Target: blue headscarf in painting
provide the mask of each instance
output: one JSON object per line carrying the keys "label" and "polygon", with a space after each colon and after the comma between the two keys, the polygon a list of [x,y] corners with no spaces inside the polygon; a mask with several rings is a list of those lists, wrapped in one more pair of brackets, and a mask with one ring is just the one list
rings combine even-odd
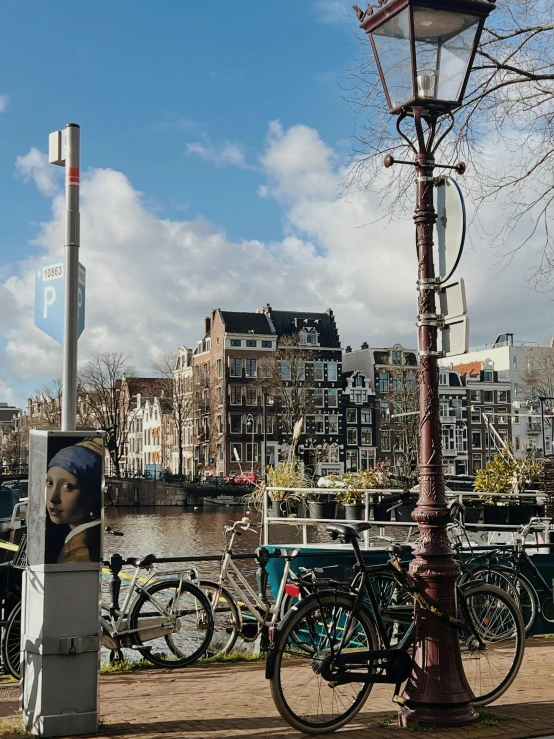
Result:
{"label": "blue headscarf in painting", "polygon": [[62,468],[74,476],[92,492],[100,492],[102,483],[102,443],[100,439],[91,439],[84,442],[61,449],[49,462],[48,469],[55,466]]}

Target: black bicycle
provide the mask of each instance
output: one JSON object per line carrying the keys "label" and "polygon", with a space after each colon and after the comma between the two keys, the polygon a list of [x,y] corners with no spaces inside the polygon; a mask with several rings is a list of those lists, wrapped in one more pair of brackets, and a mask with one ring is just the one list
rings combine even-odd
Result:
{"label": "black bicycle", "polygon": [[[467,583],[457,588],[458,618],[439,612],[426,598],[399,558],[409,547],[393,544],[387,564],[367,566],[358,545],[358,535],[372,524],[332,524],[325,526],[331,537],[352,545],[357,563],[357,573],[351,583],[321,580],[313,593],[296,604],[273,634],[266,669],[274,702],[282,717],[294,728],[311,735],[333,731],[347,724],[362,708],[375,682],[395,685],[393,700],[400,702],[401,686],[412,670],[411,647],[414,639],[413,600],[428,609],[438,618],[454,621],[458,631],[464,670],[477,705],[487,705],[504,693],[517,675],[523,657],[525,634],[522,618],[514,601],[505,591],[483,582]],[[395,596],[387,586],[385,596],[376,584],[395,582]],[[404,624],[400,634],[397,625]]]}

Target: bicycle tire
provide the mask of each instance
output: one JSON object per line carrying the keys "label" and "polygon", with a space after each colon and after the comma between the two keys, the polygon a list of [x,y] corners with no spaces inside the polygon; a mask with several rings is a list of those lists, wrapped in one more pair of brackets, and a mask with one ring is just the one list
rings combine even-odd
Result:
{"label": "bicycle tire", "polygon": [[533,626],[537,615],[539,601],[537,592],[532,584],[522,575],[507,567],[500,567],[496,566],[492,571],[487,568],[477,568],[471,571],[469,576],[471,580],[476,579],[481,579],[490,584],[505,590],[520,607],[520,611],[524,622],[526,633],[529,633]]}
{"label": "bicycle tire", "polygon": [[21,677],[21,603],[18,603],[12,610],[7,620],[4,630],[2,642],[2,656],[4,671],[19,680]]}
{"label": "bicycle tire", "polygon": [[212,609],[214,624],[214,630],[212,638],[207,650],[210,655],[227,654],[231,652],[240,633],[242,621],[239,608],[233,595],[225,588],[212,581],[200,580],[199,586],[206,593]]}
{"label": "bicycle tire", "polygon": [[[145,622],[160,618],[161,614],[175,622],[172,632],[142,640],[139,631],[133,634],[136,647],[142,656],[157,666],[175,668],[186,666],[196,661],[205,653],[212,639],[213,633],[213,616],[209,600],[200,588],[187,581],[175,580],[157,581],[140,593],[133,604],[129,619],[130,629],[137,629],[141,618]],[[177,618],[171,611],[177,602]],[[153,598],[157,594],[162,594],[160,599]],[[184,603],[179,601],[184,595]]]}
{"label": "bicycle tire", "polygon": [[[459,609],[462,623],[459,630],[460,648],[466,677],[475,697],[472,701],[473,705],[484,706],[498,699],[509,687],[517,675],[523,658],[525,643],[525,626],[517,605],[510,595],[500,588],[483,583],[462,588]],[[481,663],[488,669],[488,675],[479,671]],[[486,648],[481,648],[478,636]]]}
{"label": "bicycle tire", "polygon": [[[344,593],[314,593],[291,610],[279,628],[274,657],[274,668],[270,683],[271,693],[276,707],[280,714],[289,725],[306,734],[315,735],[335,731],[350,721],[364,705],[373,686],[371,683],[351,683],[340,685],[325,681],[318,672],[322,659],[333,642],[333,636],[338,645],[337,633],[341,630],[340,619],[345,619],[353,612],[354,598]],[[364,608],[356,615],[345,647],[374,650],[378,648],[378,639],[369,613]],[[307,697],[308,708],[299,712],[295,704],[305,696]],[[329,615],[331,620],[323,632],[321,625]],[[333,710],[335,705],[343,711],[335,715]],[[353,690],[355,694],[349,699],[346,694]],[[306,696],[306,692],[314,689],[312,696]],[[283,666],[283,654],[289,657]],[[319,705],[324,713],[319,716]],[[316,713],[312,710],[316,701]],[[305,639],[298,638],[302,633]],[[326,688],[321,691],[322,683]]]}

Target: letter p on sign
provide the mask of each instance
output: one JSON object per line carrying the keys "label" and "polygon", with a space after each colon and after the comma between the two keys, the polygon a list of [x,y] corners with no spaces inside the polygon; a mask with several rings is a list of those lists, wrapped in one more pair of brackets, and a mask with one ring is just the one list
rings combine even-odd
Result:
{"label": "letter p on sign", "polygon": [[46,286],[44,289],[43,314],[43,318],[46,319],[48,318],[48,307],[54,304],[56,296],[56,289],[52,286]]}

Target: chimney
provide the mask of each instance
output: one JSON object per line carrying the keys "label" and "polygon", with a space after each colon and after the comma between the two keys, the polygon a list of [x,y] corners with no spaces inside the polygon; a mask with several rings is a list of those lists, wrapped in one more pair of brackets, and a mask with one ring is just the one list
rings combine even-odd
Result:
{"label": "chimney", "polygon": [[345,353],[351,353],[352,351],[352,349],[350,345],[348,345],[345,350]]}
{"label": "chimney", "polygon": [[364,341],[361,346],[361,349],[364,350],[369,349],[368,342]]}
{"label": "chimney", "polygon": [[211,326],[211,319],[210,317],[206,317],[205,320],[205,330],[204,334],[206,335],[210,332]]}

